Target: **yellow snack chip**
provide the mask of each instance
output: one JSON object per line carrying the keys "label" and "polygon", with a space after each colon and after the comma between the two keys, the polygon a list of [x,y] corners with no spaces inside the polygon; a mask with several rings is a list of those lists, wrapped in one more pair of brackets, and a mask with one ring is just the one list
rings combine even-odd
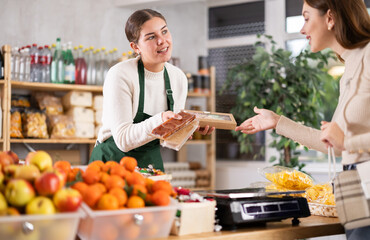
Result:
{"label": "yellow snack chip", "polygon": [[313,186],[313,181],[311,177],[304,173],[293,169],[277,166],[273,167],[269,167],[264,169],[264,173],[266,178],[272,182],[290,190],[304,190],[309,187]]}

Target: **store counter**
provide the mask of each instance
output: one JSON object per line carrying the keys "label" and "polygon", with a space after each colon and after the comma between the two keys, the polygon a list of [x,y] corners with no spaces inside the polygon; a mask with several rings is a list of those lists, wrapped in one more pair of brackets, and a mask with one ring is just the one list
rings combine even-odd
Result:
{"label": "store counter", "polygon": [[270,222],[265,225],[247,227],[235,230],[224,230],[219,232],[215,232],[178,236],[168,236],[168,240],[210,239],[231,240],[252,239],[254,240],[259,239],[263,240],[270,239],[274,240],[279,239],[287,240],[292,239],[300,239],[340,234],[344,234],[344,229],[337,218],[315,216],[311,216],[306,218],[299,218],[300,222],[298,226],[292,226],[292,219],[289,219],[278,222]]}

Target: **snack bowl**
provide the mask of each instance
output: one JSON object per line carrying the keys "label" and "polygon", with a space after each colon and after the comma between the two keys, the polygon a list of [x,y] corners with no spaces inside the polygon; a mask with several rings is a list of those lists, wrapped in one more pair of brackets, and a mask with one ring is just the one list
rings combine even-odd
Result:
{"label": "snack bowl", "polygon": [[169,206],[159,207],[155,206],[142,208],[113,210],[93,210],[83,202],[82,207],[87,216],[81,220],[78,231],[78,235],[81,240],[99,240],[122,239],[138,239],[161,238],[168,237],[177,209],[177,201],[171,199],[171,203]]}
{"label": "snack bowl", "polygon": [[8,216],[0,216],[0,238],[5,240],[6,239],[39,240],[74,240],[76,237],[76,235],[80,218],[84,218],[85,214],[80,208],[77,212],[58,213],[50,215],[30,215]]}
{"label": "snack bowl", "polygon": [[309,202],[310,203],[308,203],[311,215],[323,216],[330,217],[338,217],[336,207],[335,205],[331,205],[321,204]]}

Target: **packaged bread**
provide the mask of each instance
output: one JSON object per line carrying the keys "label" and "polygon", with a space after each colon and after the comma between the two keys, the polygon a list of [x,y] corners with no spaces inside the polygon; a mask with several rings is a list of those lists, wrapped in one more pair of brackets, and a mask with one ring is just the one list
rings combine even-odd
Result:
{"label": "packaged bread", "polygon": [[74,138],[75,136],[75,132],[76,132],[74,123],[71,117],[66,115],[52,115],[48,117],[49,121],[50,134],[50,138],[64,139],[67,138]]}
{"label": "packaged bread", "polygon": [[94,123],[94,113],[92,109],[83,107],[74,107],[76,106],[72,107],[67,111],[67,115],[71,117],[72,118],[74,122],[85,122]]}
{"label": "packaged bread", "polygon": [[33,138],[43,138],[41,139],[49,138],[46,121],[46,115],[44,111],[33,109],[25,109],[24,113],[23,114],[23,129],[24,137]]}
{"label": "packaged bread", "polygon": [[78,138],[94,138],[95,136],[95,127],[94,123],[82,122],[75,122],[76,131],[75,136]]}
{"label": "packaged bread", "polygon": [[74,106],[85,107],[92,107],[92,94],[91,92],[75,91],[71,91],[69,92],[63,96],[62,100],[63,106],[67,109],[69,109]]}
{"label": "packaged bread", "polygon": [[13,138],[23,138],[22,127],[22,118],[21,113],[23,110],[24,109],[16,108],[12,108],[10,112],[11,112],[10,123],[10,137]]}
{"label": "packaged bread", "polygon": [[195,120],[195,115],[181,111],[177,114],[181,116],[181,119],[171,118],[163,123],[152,130],[152,135],[156,137],[157,138],[164,140],[169,137]]}

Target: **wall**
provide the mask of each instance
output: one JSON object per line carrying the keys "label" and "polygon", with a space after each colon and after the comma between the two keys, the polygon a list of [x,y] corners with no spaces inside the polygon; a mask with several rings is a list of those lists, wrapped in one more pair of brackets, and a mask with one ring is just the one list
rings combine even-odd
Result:
{"label": "wall", "polygon": [[[0,39],[0,45],[9,44],[13,46],[21,46],[34,43],[44,45],[54,43],[57,37],[61,37],[62,42],[72,41],[73,45],[82,44],[85,46],[92,46],[99,48],[105,46],[108,50],[117,47],[120,52],[131,50],[124,34],[124,25],[128,17],[136,9],[133,7],[116,7],[111,0],[102,1],[96,0],[65,0],[61,1],[39,0],[0,0],[0,21],[2,24]],[[157,7],[147,4],[145,8],[153,8],[159,11],[166,17],[168,25],[173,37],[174,46],[173,53],[173,57],[180,57],[182,69],[196,73],[197,69],[197,56],[206,54],[207,26],[207,5],[202,1],[198,2],[185,3],[177,5],[162,5]]]}

